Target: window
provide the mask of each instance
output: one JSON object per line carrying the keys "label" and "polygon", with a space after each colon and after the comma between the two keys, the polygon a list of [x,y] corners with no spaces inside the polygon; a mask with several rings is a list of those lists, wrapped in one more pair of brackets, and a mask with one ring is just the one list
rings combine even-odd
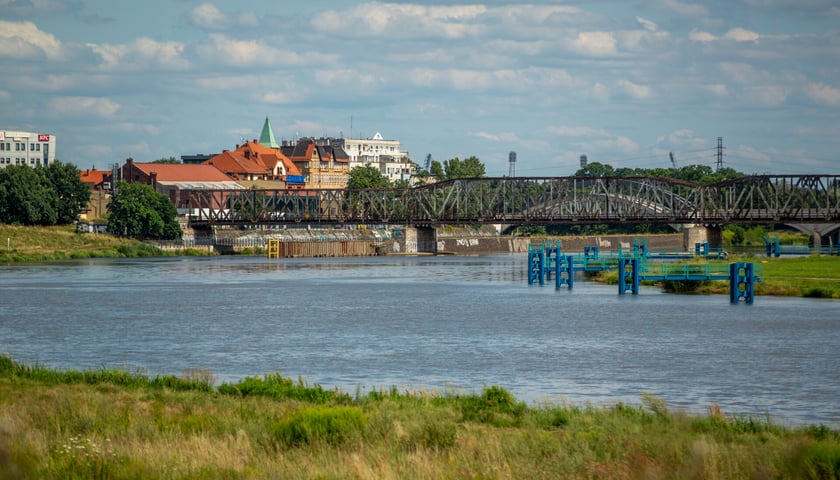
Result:
{"label": "window", "polygon": [[30,143],[30,151],[35,151],[35,145],[34,143]]}
{"label": "window", "polygon": [[41,148],[41,144],[36,144],[36,151],[40,151],[41,150],[40,146]]}
{"label": "window", "polygon": [[5,151],[5,143],[0,143],[0,151]]}

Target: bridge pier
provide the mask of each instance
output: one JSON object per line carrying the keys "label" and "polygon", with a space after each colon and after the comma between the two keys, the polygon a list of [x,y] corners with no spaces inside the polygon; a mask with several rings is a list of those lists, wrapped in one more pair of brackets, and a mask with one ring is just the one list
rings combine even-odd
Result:
{"label": "bridge pier", "polygon": [[711,249],[722,248],[723,244],[722,226],[688,225],[683,226],[684,244],[684,248],[688,251],[693,250],[697,244],[703,244],[707,243]]}

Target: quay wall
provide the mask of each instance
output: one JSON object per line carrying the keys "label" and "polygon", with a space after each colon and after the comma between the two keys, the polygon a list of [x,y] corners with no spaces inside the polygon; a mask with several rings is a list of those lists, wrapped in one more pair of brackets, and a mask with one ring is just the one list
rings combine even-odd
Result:
{"label": "quay wall", "polygon": [[542,238],[516,237],[501,235],[498,228],[490,226],[476,228],[466,227],[371,229],[358,228],[330,229],[299,228],[295,229],[217,229],[210,231],[199,231],[185,230],[181,248],[203,248],[223,254],[241,253],[247,249],[254,252],[265,252],[269,238],[279,240],[280,258],[311,257],[345,257],[387,255],[419,255],[428,254],[473,255],[503,253],[525,253],[531,244],[553,243],[560,239],[562,252],[582,252],[586,246],[598,246],[602,252],[616,252],[620,248],[625,251],[632,249],[634,241],[641,242],[646,238],[649,252],[684,251],[684,234],[567,236]]}

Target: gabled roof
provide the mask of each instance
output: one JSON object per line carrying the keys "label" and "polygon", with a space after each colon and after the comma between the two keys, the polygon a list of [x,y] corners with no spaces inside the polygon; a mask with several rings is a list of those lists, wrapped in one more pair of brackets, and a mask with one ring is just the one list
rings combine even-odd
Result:
{"label": "gabled roof", "polygon": [[259,140],[259,143],[267,147],[274,148],[280,148],[280,145],[276,141],[269,119],[266,117]]}
{"label": "gabled roof", "polygon": [[265,175],[269,173],[266,166],[254,158],[250,158],[250,154],[246,157],[243,151],[238,150],[233,152],[229,151],[225,151],[204,162],[205,165],[211,165],[219,170],[228,174],[237,175],[250,175],[254,174],[261,175]]}
{"label": "gabled roof", "polygon": [[138,169],[147,175],[156,174],[157,181],[178,182],[234,182],[233,179],[212,165],[202,164],[197,165],[189,164],[142,163],[135,163],[132,164]]}
{"label": "gabled roof", "polygon": [[111,170],[88,170],[79,171],[79,175],[82,182],[88,184],[95,186],[102,184],[105,176],[111,174]]}
{"label": "gabled roof", "polygon": [[264,164],[268,168],[272,170],[278,162],[282,162],[288,174],[293,175],[299,175],[300,171],[296,165],[282,152],[279,146],[275,148],[270,148],[263,144],[256,142],[245,142],[247,143],[239,147],[238,151],[247,149],[251,151],[254,157]]}

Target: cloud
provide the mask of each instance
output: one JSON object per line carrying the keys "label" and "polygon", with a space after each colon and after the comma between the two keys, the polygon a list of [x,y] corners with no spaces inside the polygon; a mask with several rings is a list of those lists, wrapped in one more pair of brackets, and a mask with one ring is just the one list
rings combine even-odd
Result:
{"label": "cloud", "polygon": [[57,116],[82,116],[80,117],[92,116],[104,118],[110,118],[114,116],[120,108],[119,104],[106,98],[102,98],[75,96],[67,96],[65,97],[56,97],[50,100],[49,105],[51,112]]}
{"label": "cloud", "polygon": [[836,88],[820,83],[809,83],[805,88],[806,94],[813,100],[821,104],[826,104],[834,106],[840,106],[840,89]]}
{"label": "cloud", "polygon": [[735,28],[728,31],[724,36],[724,38],[738,42],[752,42],[757,43],[760,37],[758,33],[754,32],[741,28]]}
{"label": "cloud", "polygon": [[298,66],[308,64],[316,65],[321,64],[335,65],[337,58],[337,54],[312,52],[296,52],[289,49],[278,49],[258,40],[242,40],[229,37],[223,34],[211,34],[209,43],[200,44],[195,48],[198,54],[205,62],[236,67],[255,66],[262,68],[273,66]]}
{"label": "cloud", "polygon": [[507,132],[497,133],[496,134],[483,131],[478,131],[476,132],[469,132],[468,135],[479,138],[485,140],[496,142],[517,143],[520,141],[519,137],[515,134],[511,132]]}
{"label": "cloud", "polygon": [[616,53],[616,40],[613,34],[609,32],[599,31],[591,32],[580,32],[575,40],[572,41],[570,46],[572,50],[583,55],[596,56],[604,56],[611,55]]}
{"label": "cloud", "polygon": [[189,13],[188,18],[194,25],[207,29],[215,29],[217,30],[226,28],[228,22],[227,18],[216,6],[211,3],[202,3],[192,9]]}
{"label": "cloud", "polygon": [[[478,32],[478,28],[473,22],[488,11],[487,7],[479,5],[428,6],[415,4],[377,3],[365,3],[342,12],[332,10],[323,12],[315,16],[312,21],[312,27],[321,32],[327,32],[332,35],[339,34],[361,36],[413,37],[417,36],[456,39],[474,35]],[[346,28],[350,24],[354,28]]]}
{"label": "cloud", "polygon": [[5,16],[27,18],[46,15],[59,15],[65,13],[73,8],[70,2],[62,0],[29,0],[25,1],[13,0],[0,0],[0,15]]}
{"label": "cloud", "polygon": [[717,40],[718,38],[714,35],[708,32],[693,30],[689,34],[689,38],[691,41],[703,43],[709,43]]}
{"label": "cloud", "polygon": [[650,97],[650,87],[644,85],[640,85],[627,80],[622,79],[617,82],[617,87],[623,92],[633,98],[639,100],[643,100]]}
{"label": "cloud", "polygon": [[185,45],[179,42],[158,42],[143,36],[126,45],[96,44],[86,44],[89,48],[101,58],[104,68],[108,70],[129,71],[136,71],[145,70],[151,67],[161,68],[167,70],[184,70],[189,68],[190,64],[183,56]]}
{"label": "cloud", "polygon": [[572,127],[566,126],[552,126],[545,129],[545,133],[551,136],[578,137],[601,137],[608,136],[607,132],[589,127],[581,126]]}
{"label": "cloud", "polygon": [[645,19],[641,17],[637,16],[636,21],[646,30],[653,32],[657,31],[658,28],[656,24],[652,21]]}
{"label": "cloud", "polygon": [[5,57],[21,59],[45,57],[49,59],[59,59],[62,55],[62,45],[53,35],[43,32],[33,22],[11,22],[0,20],[0,58]]}
{"label": "cloud", "polygon": [[661,10],[666,11],[670,13],[685,17],[709,17],[709,11],[707,7],[701,4],[682,2],[675,0],[657,0],[654,5]]}

